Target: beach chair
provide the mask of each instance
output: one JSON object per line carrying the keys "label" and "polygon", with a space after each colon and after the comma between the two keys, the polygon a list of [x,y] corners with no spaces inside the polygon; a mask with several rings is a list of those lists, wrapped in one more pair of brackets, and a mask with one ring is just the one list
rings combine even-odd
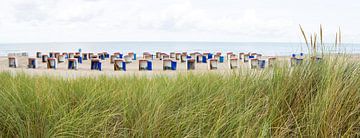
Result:
{"label": "beach chair", "polygon": [[170,59],[170,56],[168,54],[164,53],[162,53],[160,59],[160,60],[169,59]]}
{"label": "beach chair", "polygon": [[17,58],[14,56],[10,56],[9,58],[8,56],[9,66],[11,68],[17,68],[18,66]]}
{"label": "beach chair", "polygon": [[258,59],[258,65],[259,63],[258,67],[261,69],[264,69],[266,65],[266,60],[262,59]]}
{"label": "beach chair", "polygon": [[42,53],[40,52],[36,52],[36,58],[42,58]]}
{"label": "beach chair", "polygon": [[187,62],[187,70],[195,70],[195,59],[188,59]]}
{"label": "beach chair", "polygon": [[123,55],[119,52],[116,52],[112,55],[115,55],[116,58],[121,59],[123,57],[121,56],[120,58],[120,55]]}
{"label": "beach chair", "polygon": [[243,61],[244,55],[244,53],[242,52],[240,53],[239,54],[239,60],[242,61]]}
{"label": "beach chair", "polygon": [[70,58],[69,60],[68,58],[68,69],[71,70],[78,70],[78,59],[74,58]]}
{"label": "beach chair", "polygon": [[91,70],[97,70],[102,71],[102,64],[100,60],[101,59],[94,58],[92,59],[91,60]]}
{"label": "beach chair", "polygon": [[181,58],[181,53],[176,53],[176,60],[180,60]]}
{"label": "beach chair", "polygon": [[152,69],[152,61],[150,60],[141,59],[140,61],[139,59],[139,69],[140,71],[145,70],[151,71]]}
{"label": "beach chair", "polygon": [[249,61],[250,67],[251,69],[255,69],[258,68],[259,64],[259,60],[255,58],[251,58]]}
{"label": "beach chair", "polygon": [[36,69],[37,67],[37,62],[36,58],[28,58],[28,68],[31,68]]}
{"label": "beach chair", "polygon": [[238,60],[238,58],[234,57],[236,58],[231,58],[229,61],[229,67],[230,69],[234,69],[239,67]]}
{"label": "beach chair", "polygon": [[146,52],[144,53],[143,54],[143,59],[149,60],[153,60],[153,55],[147,52]]}
{"label": "beach chair", "polygon": [[187,55],[183,54],[181,56],[181,60],[179,61],[183,62],[181,63],[186,62],[187,58]]}
{"label": "beach chair", "polygon": [[43,63],[47,63],[48,57],[48,55],[42,55],[42,61]]}
{"label": "beach chair", "polygon": [[208,65],[208,69],[210,70],[214,70],[218,69],[218,60],[216,59],[209,59]]}
{"label": "beach chair", "polygon": [[115,55],[111,55],[110,58],[110,64],[114,64],[115,63],[115,59],[117,59],[117,56]]}
{"label": "beach chair", "polygon": [[175,59],[176,57],[176,56],[175,52],[170,52],[170,57],[171,59]]}
{"label": "beach chair", "polygon": [[117,71],[126,71],[126,62],[122,59],[115,59],[114,62],[114,70]]}
{"label": "beach chair", "polygon": [[246,63],[248,63],[250,58],[250,55],[248,54],[244,54],[243,58],[243,62]]}
{"label": "beach chair", "polygon": [[202,54],[197,54],[195,60],[196,58],[196,63],[202,63],[202,56],[203,58]]}
{"label": "beach chair", "polygon": [[89,58],[89,53],[82,53],[82,56],[83,60],[88,60]]}
{"label": "beach chair", "polygon": [[101,53],[99,53],[97,54],[99,59],[101,60],[105,60],[105,56],[103,52]]}
{"label": "beach chair", "polygon": [[163,62],[163,70],[176,70],[177,66],[177,62],[170,59],[164,59]]}
{"label": "beach chair", "polygon": [[160,52],[156,52],[156,58],[159,59],[160,59],[162,53]]}
{"label": "beach chair", "polygon": [[66,58],[65,60],[65,55],[59,55],[57,59],[58,61],[58,63],[62,63],[65,62]]}
{"label": "beach chair", "polygon": [[132,60],[136,60],[136,54],[134,52],[130,52],[129,51],[128,56],[130,56]]}
{"label": "beach chair", "polygon": [[74,58],[75,54],[76,53],[68,53],[68,58],[67,56],[68,60],[70,58]]}
{"label": "beach chair", "polygon": [[233,55],[233,52],[227,52],[226,56],[228,61],[230,58],[231,60],[231,56]]}
{"label": "beach chair", "polygon": [[132,63],[132,59],[131,56],[127,55],[125,55],[124,58],[125,62],[128,63]]}
{"label": "beach chair", "polygon": [[269,57],[268,60],[268,67],[273,67],[274,66],[276,61],[276,57]]}
{"label": "beach chair", "polygon": [[47,68],[50,69],[57,69],[57,59],[55,58],[48,58],[47,61]]}

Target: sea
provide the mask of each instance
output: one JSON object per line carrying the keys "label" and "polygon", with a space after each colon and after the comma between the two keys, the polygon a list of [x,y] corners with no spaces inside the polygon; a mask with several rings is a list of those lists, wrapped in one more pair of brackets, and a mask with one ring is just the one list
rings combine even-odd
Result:
{"label": "sea", "polygon": [[[41,52],[45,53],[50,52],[91,52],[95,53],[100,52],[106,52],[111,53],[118,52],[125,53],[129,52],[133,52],[141,54],[144,52],[150,52],[154,53],[159,51],[160,52],[224,52],[222,53],[231,52],[251,52],[260,53],[266,56],[284,56],[299,53],[307,53],[308,49],[307,45],[303,43],[286,43],[264,42],[68,42],[60,43],[54,42],[52,43],[4,43],[0,44],[0,56],[6,56],[10,53],[17,53],[26,52],[30,56],[35,56],[36,52]],[[325,44],[321,49],[326,49],[323,51],[335,52],[339,52],[353,54],[360,54],[360,44],[356,43],[345,43],[347,44],[342,44],[336,47],[332,44]]]}

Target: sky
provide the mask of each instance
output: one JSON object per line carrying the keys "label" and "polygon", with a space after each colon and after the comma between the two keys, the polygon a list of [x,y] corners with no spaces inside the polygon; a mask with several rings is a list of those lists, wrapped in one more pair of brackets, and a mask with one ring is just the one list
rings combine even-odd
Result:
{"label": "sky", "polygon": [[334,42],[336,30],[341,27],[343,42],[353,43],[360,42],[360,1],[354,0],[345,0],[339,1],[329,0],[210,0],[0,0],[0,43],[49,42],[84,42],[117,41],[197,41],[242,42],[302,42],[299,26],[300,23],[308,34],[319,31],[319,25],[322,24],[324,28],[324,37],[326,41]]}

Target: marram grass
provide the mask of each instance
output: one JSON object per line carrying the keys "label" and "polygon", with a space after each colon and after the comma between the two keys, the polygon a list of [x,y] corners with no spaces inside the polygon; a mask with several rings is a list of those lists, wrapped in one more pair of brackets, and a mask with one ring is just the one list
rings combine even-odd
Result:
{"label": "marram grass", "polygon": [[263,70],[243,70],[232,75],[225,75],[209,73],[203,74],[183,74],[176,77],[119,77],[79,78],[73,79],[32,76],[20,73],[15,75],[6,72],[0,73],[0,137],[7,137],[268,137],[272,136],[279,137],[321,137],[360,136],[360,65],[358,61],[348,60],[343,57],[324,58],[322,62],[316,63],[309,62],[296,67],[277,66]]}

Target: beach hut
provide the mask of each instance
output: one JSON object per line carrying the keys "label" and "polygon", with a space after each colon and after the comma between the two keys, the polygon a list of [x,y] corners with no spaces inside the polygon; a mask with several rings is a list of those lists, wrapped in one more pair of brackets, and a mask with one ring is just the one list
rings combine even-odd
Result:
{"label": "beach hut", "polygon": [[48,56],[49,55],[42,55],[42,62],[45,63],[47,62]]}
{"label": "beach hut", "polygon": [[47,61],[47,68],[50,69],[56,69],[57,67],[57,59],[55,58],[48,58]]}
{"label": "beach hut", "polygon": [[58,59],[58,63],[62,63],[65,62],[66,58],[65,59],[65,55],[59,55],[57,59]]}
{"label": "beach hut", "polygon": [[102,64],[100,59],[94,58],[92,59],[91,60],[91,70],[97,70],[101,71],[102,69]]}
{"label": "beach hut", "polygon": [[42,53],[40,52],[36,52],[36,58],[42,58]]}
{"label": "beach hut", "polygon": [[69,60],[68,58],[68,69],[71,70],[77,70],[78,68],[78,59],[74,58],[70,58]]}
{"label": "beach hut", "polygon": [[79,64],[82,64],[82,59],[81,55],[75,55],[74,58],[77,59]]}
{"label": "beach hut", "polygon": [[177,64],[177,62],[170,59],[164,59],[163,62],[163,70],[176,70]]}
{"label": "beach hut", "polygon": [[255,58],[251,58],[249,61],[250,65],[250,68],[253,69],[258,68],[259,62],[259,60]]}
{"label": "beach hut", "polygon": [[10,56],[9,58],[8,56],[9,63],[9,67],[12,68],[17,68],[18,64],[17,60],[15,56]]}
{"label": "beach hut", "polygon": [[75,54],[71,52],[69,53],[68,54],[68,58],[74,58]]}
{"label": "beach hut", "polygon": [[186,62],[187,58],[187,55],[186,54],[182,54],[181,56],[181,60],[179,61],[183,62],[181,63]]}
{"label": "beach hut", "polygon": [[175,52],[170,52],[170,58],[175,59],[176,56]]}
{"label": "beach hut", "polygon": [[126,62],[122,59],[115,59],[114,62],[114,70],[117,71],[126,71]]}
{"label": "beach hut", "polygon": [[269,67],[273,67],[276,61],[276,57],[269,57],[268,60],[268,65]]}
{"label": "beach hut", "polygon": [[37,62],[36,58],[28,58],[28,68],[31,68],[36,69],[37,67]]}
{"label": "beach hut", "polygon": [[229,61],[229,68],[232,69],[238,68],[239,64],[238,63],[238,58],[231,58]]}
{"label": "beach hut", "polygon": [[132,63],[132,57],[128,56],[130,55],[125,55],[124,58],[125,62],[128,63]]}
{"label": "beach hut", "polygon": [[258,59],[258,64],[260,65],[258,65],[260,69],[264,69],[266,64],[266,60],[262,59]]}
{"label": "beach hut", "polygon": [[181,58],[181,53],[177,53],[175,54],[176,56],[176,60],[180,60]]}
{"label": "beach hut", "polygon": [[208,65],[208,69],[211,70],[216,70],[218,67],[218,60],[216,59],[210,59]]}
{"label": "beach hut", "polygon": [[231,59],[231,57],[233,54],[233,52],[227,52],[226,56],[227,54],[227,60]]}
{"label": "beach hut", "polygon": [[89,58],[89,53],[82,53],[82,56],[83,60],[88,60]]}
{"label": "beach hut", "polygon": [[151,71],[152,69],[152,61],[150,60],[140,59],[139,62],[139,68],[140,72],[142,70],[147,70]]}
{"label": "beach hut", "polygon": [[187,70],[195,70],[195,59],[188,59],[187,62]]}
{"label": "beach hut", "polygon": [[129,56],[133,59],[131,60],[136,60],[136,54],[133,52],[129,52],[128,55]]}
{"label": "beach hut", "polygon": [[162,53],[160,52],[156,52],[156,58],[159,59],[160,58]]}

